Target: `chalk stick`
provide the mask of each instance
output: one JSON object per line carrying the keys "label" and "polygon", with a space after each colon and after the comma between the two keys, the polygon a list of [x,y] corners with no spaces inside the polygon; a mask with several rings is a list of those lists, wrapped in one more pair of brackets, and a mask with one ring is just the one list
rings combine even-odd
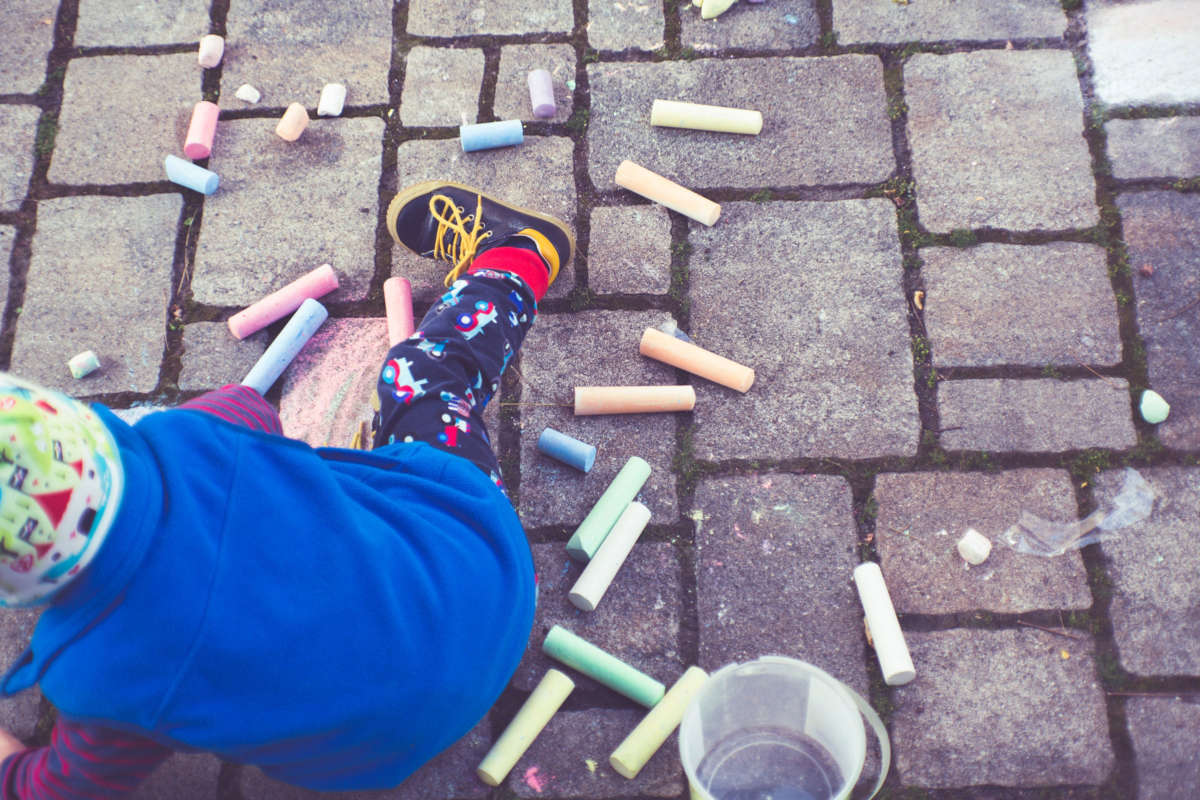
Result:
{"label": "chalk stick", "polygon": [[235,97],[246,102],[253,103],[258,103],[261,98],[261,93],[253,86],[249,84],[243,84],[235,91]]}
{"label": "chalk stick", "polygon": [[568,555],[575,560],[585,562],[594,555],[617,520],[637,495],[651,473],[650,465],[640,457],[632,456],[627,461],[574,532],[567,545]]}
{"label": "chalk stick", "polygon": [[663,684],[560,626],[554,625],[546,637],[542,647],[546,654],[577,670],[619,693],[647,707],[652,707],[666,694]]}
{"label": "chalk stick", "polygon": [[956,544],[956,548],[961,557],[970,565],[978,565],[982,563],[988,558],[992,545],[989,539],[973,528],[968,528]]}
{"label": "chalk stick", "polygon": [[389,348],[410,337],[414,333],[413,308],[411,290],[411,284],[407,279],[400,277],[391,277],[384,281],[383,289],[388,332]]}
{"label": "chalk stick", "polygon": [[184,145],[184,153],[191,159],[203,159],[210,155],[219,113],[219,106],[209,101],[199,101],[194,107]]}
{"label": "chalk stick", "polygon": [[464,152],[472,152],[481,150],[521,144],[523,140],[523,128],[520,120],[506,120],[479,124],[467,124],[460,126],[460,142]]}
{"label": "chalk stick", "polygon": [[657,385],[649,386],[574,387],[574,412],[576,416],[589,415],[689,411],[695,406],[695,389],[689,385]]}
{"label": "chalk stick", "polygon": [[902,685],[914,680],[915,670],[895,610],[878,564],[867,561],[854,569],[853,576],[861,602],[864,608],[868,627],[885,682],[889,685]]}
{"label": "chalk stick", "polygon": [[289,142],[297,140],[309,124],[309,118],[305,107],[299,103],[292,103],[287,108],[278,123],[275,132],[279,137]]}
{"label": "chalk stick", "polygon": [[641,354],[684,370],[743,393],[749,390],[756,376],[752,369],[656,329],[647,328],[641,339],[639,349]]}
{"label": "chalk stick", "polygon": [[256,389],[260,395],[265,395],[275,381],[303,347],[327,317],[329,312],[317,301],[310,298],[304,300],[280,333],[263,354],[241,383]]}
{"label": "chalk stick", "polygon": [[720,214],[720,205],[680,185],[633,162],[626,160],[619,165],[616,173],[615,182],[620,186],[708,226],[714,225]]}
{"label": "chalk stick", "polygon": [[651,513],[647,506],[632,500],[618,518],[569,592],[569,600],[575,606],[585,611],[594,611],[641,534],[650,520]]}
{"label": "chalk stick", "polygon": [[499,786],[504,779],[560,707],[574,687],[574,682],[563,673],[555,669],[550,669],[524,703],[515,716],[478,766],[477,773],[481,780],[491,786]]}
{"label": "chalk stick", "polygon": [[547,70],[541,69],[529,71],[527,80],[533,113],[536,118],[546,119],[554,117],[557,109],[554,92],[553,81],[551,74]]}
{"label": "chalk stick", "polygon": [[338,288],[338,278],[330,264],[324,264],[235,314],[228,321],[228,327],[234,337],[240,340],[293,312],[308,298],[316,299]]}
{"label": "chalk stick", "polygon": [[709,675],[698,667],[692,666],[675,682],[665,695],[618,746],[611,755],[609,760],[614,769],[625,778],[634,779],[648,761],[680,724],[686,709],[707,680]]}
{"label": "chalk stick", "polygon": [[755,135],[761,132],[763,122],[762,114],[758,111],[659,99],[655,99],[652,104],[651,117],[651,125],[658,126]]}
{"label": "chalk stick", "polygon": [[198,64],[204,68],[212,68],[217,66],[223,57],[224,39],[220,35],[210,34],[202,37],[199,42],[198,53]]}
{"label": "chalk stick", "polygon": [[346,86],[342,84],[330,83],[324,85],[319,98],[317,113],[318,117],[337,117],[342,113],[347,92]]}
{"label": "chalk stick", "polygon": [[95,371],[100,365],[97,355],[91,349],[80,353],[72,357],[68,362],[68,366],[73,378],[80,379]]}
{"label": "chalk stick", "polygon": [[537,444],[537,448],[540,452],[565,464],[575,468],[585,473],[589,472],[594,463],[597,451],[596,447],[574,438],[547,426],[540,435]]}
{"label": "chalk stick", "polygon": [[164,160],[164,168],[168,179],[177,184],[206,195],[210,195],[218,189],[219,177],[216,173],[173,155],[167,155]]}

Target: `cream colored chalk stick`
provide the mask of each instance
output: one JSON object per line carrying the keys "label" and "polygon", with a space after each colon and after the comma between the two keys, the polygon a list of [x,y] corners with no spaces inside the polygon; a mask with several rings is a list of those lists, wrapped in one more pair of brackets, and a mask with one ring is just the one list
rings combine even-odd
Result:
{"label": "cream colored chalk stick", "polygon": [[296,141],[307,127],[310,121],[305,107],[299,103],[291,103],[278,122],[275,132],[279,137],[289,142]]}
{"label": "cream colored chalk stick", "polygon": [[761,132],[763,121],[762,114],[758,111],[659,99],[655,99],[652,104],[651,117],[651,125],[660,126],[742,134],[756,135]]}
{"label": "cream colored chalk stick", "polygon": [[621,514],[569,592],[568,598],[572,604],[584,611],[594,611],[652,516],[650,510],[640,502],[632,501]]}
{"label": "cream colored chalk stick", "polygon": [[854,569],[853,578],[865,612],[867,624],[885,682],[889,685],[904,685],[915,678],[915,669],[879,565],[873,562],[865,562]]}
{"label": "cream colored chalk stick", "polygon": [[542,679],[477,768],[477,773],[482,781],[493,787],[499,785],[546,725],[574,688],[574,682],[563,673],[551,668]]}
{"label": "cream colored chalk stick", "polygon": [[616,173],[615,182],[620,186],[708,226],[714,225],[720,214],[720,205],[676,183],[633,162],[626,160],[619,165]]}
{"label": "cream colored chalk stick", "polygon": [[708,679],[707,672],[693,665],[680,677],[664,696],[611,754],[610,762],[615,770],[625,778],[633,779],[681,722],[683,714],[693,698]]}
{"label": "cream colored chalk stick", "polygon": [[743,393],[749,390],[755,378],[755,373],[752,369],[661,331],[647,327],[640,342],[640,354],[666,363]]}
{"label": "cream colored chalk stick", "polygon": [[576,416],[587,415],[688,411],[695,406],[695,392],[693,387],[684,385],[575,387],[574,412]]}

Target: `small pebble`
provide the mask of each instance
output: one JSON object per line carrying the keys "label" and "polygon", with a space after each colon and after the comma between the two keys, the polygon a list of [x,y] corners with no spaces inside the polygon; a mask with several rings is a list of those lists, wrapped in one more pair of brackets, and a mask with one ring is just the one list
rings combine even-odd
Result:
{"label": "small pebble", "polygon": [[256,88],[249,84],[243,84],[235,91],[235,97],[246,102],[253,103],[257,103],[261,98],[261,94]]}
{"label": "small pebble", "polygon": [[1166,420],[1170,410],[1170,406],[1161,395],[1152,390],[1145,390],[1141,398],[1140,405],[1140,413],[1146,422],[1152,424],[1158,424]]}

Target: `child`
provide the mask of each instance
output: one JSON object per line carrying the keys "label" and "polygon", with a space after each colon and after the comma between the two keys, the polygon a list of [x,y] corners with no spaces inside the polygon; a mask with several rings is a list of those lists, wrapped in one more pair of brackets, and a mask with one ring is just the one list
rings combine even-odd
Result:
{"label": "child", "polygon": [[29,750],[6,733],[0,739],[0,795],[4,798],[107,798],[125,795],[175,749],[209,751],[230,761],[256,765],[278,780],[318,790],[393,787],[468,731],[498,698],[522,656],[532,627],[535,589],[530,549],[502,486],[481,413],[536,315],[536,305],[574,250],[573,237],[563,222],[494,200],[467,186],[429,182],[403,189],[387,208],[387,226],[395,239],[416,253],[453,262],[445,293],[410,339],[391,348],[379,378],[373,452],[312,447],[283,437],[275,410],[248,386],[228,386],[129,426],[109,412],[0,373],[0,603],[10,606],[47,604],[29,646],[0,682],[4,695],[38,684],[60,713],[49,746]]}

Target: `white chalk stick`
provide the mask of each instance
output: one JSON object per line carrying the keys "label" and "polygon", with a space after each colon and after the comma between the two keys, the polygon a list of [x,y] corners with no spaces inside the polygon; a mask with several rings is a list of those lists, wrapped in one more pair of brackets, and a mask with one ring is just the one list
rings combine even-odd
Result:
{"label": "white chalk stick", "polygon": [[261,94],[256,88],[249,84],[243,84],[235,91],[235,97],[246,102],[253,103],[258,103],[261,98]]}
{"label": "white chalk stick", "polygon": [[652,516],[650,510],[640,502],[632,501],[621,514],[569,592],[569,599],[572,604],[585,611],[594,611],[606,592]]}
{"label": "white chalk stick", "polygon": [[199,42],[198,55],[198,64],[204,68],[212,68],[217,66],[223,57],[224,43],[223,37],[213,34],[202,36]]}
{"label": "white chalk stick", "polygon": [[506,776],[547,724],[574,688],[574,682],[563,673],[555,669],[550,669],[543,678],[478,766],[477,773],[481,780],[490,786],[499,786]]}
{"label": "white chalk stick", "polygon": [[616,173],[615,181],[618,185],[691,218],[708,226],[714,225],[720,214],[720,205],[686,188],[631,161],[625,160],[619,166]]}
{"label": "white chalk stick", "polygon": [[652,104],[651,117],[651,125],[656,126],[756,135],[761,132],[763,122],[762,114],[758,111],[659,99],[655,99]]}
{"label": "white chalk stick", "polygon": [[342,84],[331,83],[324,86],[320,95],[317,112],[319,117],[336,117],[342,114],[347,92],[346,86]]}
{"label": "white chalk stick", "polygon": [[968,528],[964,534],[958,541],[956,547],[961,557],[969,564],[976,565],[983,563],[989,556],[992,545],[991,541],[973,528]]}
{"label": "white chalk stick", "polygon": [[708,673],[693,665],[681,676],[662,698],[611,754],[610,762],[615,770],[625,778],[633,779],[681,722],[684,712],[708,678]]}
{"label": "white chalk stick", "polygon": [[889,685],[902,685],[914,680],[915,670],[895,610],[878,564],[867,561],[854,569],[853,576],[865,614],[868,627],[885,682]]}

